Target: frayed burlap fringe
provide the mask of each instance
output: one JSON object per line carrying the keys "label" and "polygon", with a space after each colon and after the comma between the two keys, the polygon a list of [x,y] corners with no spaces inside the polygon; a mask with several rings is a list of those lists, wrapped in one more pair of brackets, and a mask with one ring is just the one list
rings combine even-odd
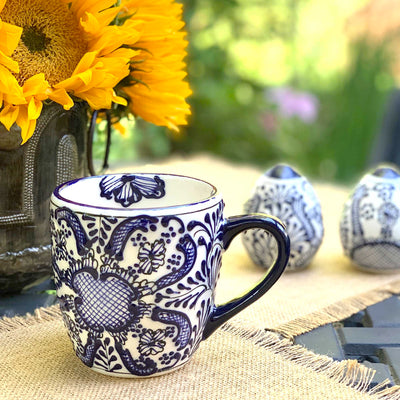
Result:
{"label": "frayed burlap fringe", "polygon": [[11,317],[13,318],[3,317],[0,321],[0,332],[9,331],[20,328],[34,325],[34,324],[53,321],[56,319],[61,319],[61,312],[58,304],[47,308],[39,308],[35,310],[34,314],[26,314],[25,316]]}
{"label": "frayed burlap fringe", "polygon": [[276,329],[272,330],[289,339],[293,339],[294,337],[312,330],[320,326],[330,323],[336,322],[349,317],[371,305],[384,300],[392,296],[393,294],[400,293],[400,281],[395,281],[380,288],[346,299],[342,300],[323,309],[295,319],[287,323],[281,325]]}
{"label": "frayed burlap fringe", "polygon": [[234,326],[228,323],[221,328],[226,331],[252,341],[256,344],[271,351],[289,361],[323,374],[336,381],[363,393],[370,395],[372,399],[387,400],[400,400],[400,386],[388,387],[389,381],[385,380],[371,389],[369,387],[376,371],[361,364],[354,360],[337,361],[328,356],[316,354],[299,345],[292,344],[294,337],[326,324],[336,322],[348,317],[355,313],[360,311],[371,305],[384,300],[395,294],[400,292],[400,281],[396,281],[382,287],[357,296],[342,300],[323,309],[295,319],[272,330],[259,330],[240,328],[236,322]]}
{"label": "frayed burlap fringe", "polygon": [[388,387],[390,381],[386,380],[371,389],[369,386],[376,372],[376,371],[361,364],[354,360],[336,361],[329,357],[324,355],[318,355],[307,349],[299,345],[293,344],[291,340],[279,337],[278,333],[261,330],[257,331],[252,331],[236,327],[227,323],[221,328],[225,331],[251,341],[256,345],[267,349],[289,361],[296,363],[296,364],[322,374],[337,382],[352,388],[364,394],[370,395],[373,400],[400,400],[400,386]]}

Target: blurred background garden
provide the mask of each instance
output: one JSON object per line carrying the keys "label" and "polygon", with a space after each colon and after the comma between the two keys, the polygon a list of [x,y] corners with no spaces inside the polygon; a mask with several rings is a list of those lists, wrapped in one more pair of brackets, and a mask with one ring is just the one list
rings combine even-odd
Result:
{"label": "blurred background garden", "polygon": [[[110,162],[149,162],[173,155],[187,155],[206,152],[239,163],[251,163],[265,169],[277,162],[289,163],[311,178],[344,183],[355,182],[365,170],[381,161],[397,162],[397,157],[396,137],[400,128],[400,103],[397,99],[396,84],[400,43],[397,39],[397,31],[400,27],[400,9],[394,0],[182,0],[189,42],[188,77],[193,93],[189,99],[192,109],[189,125],[176,134],[138,119],[134,121],[122,120],[127,132],[123,135],[113,131]],[[105,123],[99,125],[95,140],[95,157],[100,158],[105,146]]]}

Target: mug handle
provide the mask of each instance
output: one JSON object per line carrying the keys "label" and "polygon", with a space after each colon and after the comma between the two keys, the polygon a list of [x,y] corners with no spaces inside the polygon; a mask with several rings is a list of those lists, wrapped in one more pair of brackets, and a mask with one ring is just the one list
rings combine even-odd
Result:
{"label": "mug handle", "polygon": [[290,241],[284,225],[276,218],[263,214],[250,214],[246,215],[231,217],[225,220],[223,227],[222,241],[224,250],[226,250],[235,236],[241,232],[250,229],[256,228],[263,229],[270,233],[275,238],[278,248],[278,254],[276,260],[268,270],[266,275],[257,285],[242,296],[219,306],[215,306],[210,315],[203,331],[203,340],[207,339],[215,330],[233,316],[241,311],[265,294],[276,282],[283,272],[289,259],[290,249]]}

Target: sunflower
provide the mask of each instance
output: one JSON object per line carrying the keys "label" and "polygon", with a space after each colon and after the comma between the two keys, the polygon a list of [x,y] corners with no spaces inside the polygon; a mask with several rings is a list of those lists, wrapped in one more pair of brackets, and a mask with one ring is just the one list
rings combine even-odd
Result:
{"label": "sunflower", "polygon": [[69,110],[77,99],[85,100],[93,110],[109,109],[115,104],[125,107],[129,104],[130,111],[151,122],[177,129],[177,125],[186,123],[185,117],[190,112],[184,98],[190,94],[190,89],[183,79],[185,75],[183,71],[186,42],[182,31],[181,7],[170,1],[158,1],[99,0],[0,0],[0,122],[9,130],[15,122],[20,128],[23,143],[32,135],[45,100],[53,100]]}

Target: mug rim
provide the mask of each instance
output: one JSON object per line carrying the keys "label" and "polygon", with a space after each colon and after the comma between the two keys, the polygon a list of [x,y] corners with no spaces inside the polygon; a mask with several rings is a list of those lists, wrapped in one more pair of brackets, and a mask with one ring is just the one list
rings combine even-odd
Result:
{"label": "mug rim", "polygon": [[[190,176],[165,172],[158,173],[154,172],[119,172],[117,173],[109,173],[101,175],[87,176],[78,178],[64,182],[56,187],[51,194],[50,203],[57,207],[68,206],[75,212],[96,215],[102,215],[120,217],[124,217],[143,214],[160,216],[165,215],[179,215],[191,213],[207,209],[222,201],[222,197],[219,192],[216,186],[202,179]],[[181,178],[202,183],[208,185],[212,190],[210,195],[204,199],[187,203],[154,207],[140,207],[121,209],[123,208],[113,207],[99,206],[73,200],[64,197],[61,193],[64,188],[80,181],[92,179],[100,179],[107,176],[123,176],[126,175],[155,176],[166,177]]]}

